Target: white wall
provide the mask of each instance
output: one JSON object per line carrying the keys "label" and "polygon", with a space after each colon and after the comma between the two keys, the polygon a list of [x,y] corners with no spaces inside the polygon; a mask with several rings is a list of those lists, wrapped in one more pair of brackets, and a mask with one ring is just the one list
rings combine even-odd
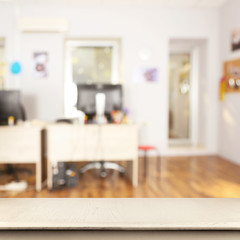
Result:
{"label": "white wall", "polygon": [[[168,122],[168,71],[169,39],[206,39],[208,46],[207,56],[210,67],[207,75],[208,83],[206,92],[208,101],[206,121],[207,137],[207,149],[209,153],[217,153],[217,96],[218,92],[216,87],[219,76],[219,67],[216,63],[219,59],[219,14],[217,10],[211,9],[173,9],[154,7],[133,7],[129,6],[107,7],[72,7],[33,6],[22,6],[18,12],[19,16],[56,16],[67,17],[70,22],[70,30],[66,35],[56,34],[15,34],[15,39],[11,29],[6,30],[6,23],[11,27],[15,25],[14,18],[14,10],[10,14],[5,13],[0,15],[0,37],[5,36],[9,42],[19,42],[14,50],[19,54],[23,67],[23,72],[21,76],[21,85],[28,114],[30,118],[40,118],[46,120],[53,120],[63,115],[64,38],[121,38],[122,44],[122,72],[125,94],[125,105],[130,108],[132,119],[140,123],[146,121],[150,122],[140,142],[157,145],[162,154],[167,154]],[[49,77],[44,80],[37,80],[32,78],[32,52],[40,50],[49,51],[50,56]],[[157,66],[160,72],[159,83],[135,85],[132,81],[132,72],[135,66]],[[150,48],[152,53],[150,60],[144,62],[139,59],[138,53],[141,48]],[[15,54],[8,48],[9,59]],[[9,75],[8,86],[13,86],[10,82],[14,82]]]}
{"label": "white wall", "polygon": [[[219,151],[222,156],[239,164],[240,164],[240,110],[240,94],[226,94],[224,101],[220,103],[219,122]],[[225,61],[240,58],[240,51],[231,52],[231,35],[233,30],[240,29],[239,13],[240,7],[240,0],[231,0],[222,8],[220,17],[221,21],[221,64]]]}
{"label": "white wall", "polygon": [[[64,42],[62,34],[48,34],[40,33],[38,34],[23,34],[21,37],[21,55],[24,62],[23,64],[24,68],[21,78],[21,88],[23,95],[24,105],[27,111],[29,119],[38,118],[45,120],[51,121],[62,117],[63,107],[63,78],[64,72],[63,61],[64,57],[63,46]],[[39,51],[48,52],[49,62],[49,72],[47,78],[39,79],[33,79],[33,51]]]}

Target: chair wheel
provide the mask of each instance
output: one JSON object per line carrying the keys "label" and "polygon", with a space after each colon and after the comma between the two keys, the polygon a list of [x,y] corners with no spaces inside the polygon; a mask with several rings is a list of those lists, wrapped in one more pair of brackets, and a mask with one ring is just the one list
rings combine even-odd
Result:
{"label": "chair wheel", "polygon": [[105,178],[107,175],[108,174],[104,171],[102,171],[101,170],[100,175],[101,178]]}

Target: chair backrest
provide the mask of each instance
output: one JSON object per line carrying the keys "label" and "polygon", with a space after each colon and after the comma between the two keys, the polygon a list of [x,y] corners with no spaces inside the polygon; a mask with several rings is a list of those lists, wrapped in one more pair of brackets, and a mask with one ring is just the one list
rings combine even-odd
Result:
{"label": "chair backrest", "polygon": [[14,90],[1,90],[0,93],[0,125],[7,125],[9,116],[13,116],[16,124],[17,120],[26,120],[26,114],[24,108],[21,103],[20,98],[20,91]]}

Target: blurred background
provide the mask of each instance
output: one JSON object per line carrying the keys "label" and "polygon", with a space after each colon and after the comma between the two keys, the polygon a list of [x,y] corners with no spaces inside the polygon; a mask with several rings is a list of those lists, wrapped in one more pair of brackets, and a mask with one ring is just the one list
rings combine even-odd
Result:
{"label": "blurred background", "polygon": [[158,0],[125,1],[113,0],[0,0],[0,197],[240,197],[240,150],[239,146],[240,127],[240,115],[237,108],[240,98],[240,23],[236,21],[240,7],[239,0]]}

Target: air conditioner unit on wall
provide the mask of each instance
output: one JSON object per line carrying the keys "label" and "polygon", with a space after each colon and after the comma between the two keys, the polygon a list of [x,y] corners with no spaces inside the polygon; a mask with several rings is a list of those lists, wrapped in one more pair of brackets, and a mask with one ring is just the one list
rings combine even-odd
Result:
{"label": "air conditioner unit on wall", "polygon": [[41,17],[20,17],[18,20],[18,27],[19,31],[24,32],[67,32],[69,28],[69,23],[67,19],[65,18],[42,17]]}

